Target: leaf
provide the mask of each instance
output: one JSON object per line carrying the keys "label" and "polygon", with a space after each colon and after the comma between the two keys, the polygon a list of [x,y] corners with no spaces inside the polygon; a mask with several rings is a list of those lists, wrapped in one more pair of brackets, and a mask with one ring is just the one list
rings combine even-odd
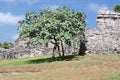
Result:
{"label": "leaf", "polygon": [[27,12],[25,16],[25,19],[20,22],[19,33],[20,31],[20,36],[28,37],[31,38],[31,41],[36,44],[49,42],[52,39],[56,39],[58,43],[59,42],[62,41],[66,43],[67,44],[71,45],[71,44],[73,41],[73,36],[74,38],[76,34],[77,35],[78,32],[83,31],[84,31],[86,24],[85,17],[84,13],[80,12],[75,12],[75,11],[64,6],[63,7],[59,7],[54,10],[49,9],[51,8],[44,9],[46,10],[41,10],[38,12],[35,11]]}

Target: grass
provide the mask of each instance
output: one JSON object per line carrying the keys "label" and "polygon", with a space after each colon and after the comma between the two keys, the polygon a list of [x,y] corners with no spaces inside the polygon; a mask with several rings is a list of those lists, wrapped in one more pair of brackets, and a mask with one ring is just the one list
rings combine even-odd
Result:
{"label": "grass", "polygon": [[55,62],[68,61],[76,60],[81,58],[81,59],[85,57],[86,56],[78,56],[68,55],[70,56],[66,56],[62,59],[59,59],[59,57],[57,57],[54,59],[51,58],[51,56],[44,56],[29,58],[18,59],[10,60],[0,60],[0,67],[7,67],[16,66],[27,65],[40,64],[50,63]]}
{"label": "grass", "polygon": [[120,80],[120,75],[115,75],[111,77],[109,77],[103,80]]}
{"label": "grass", "polygon": [[54,60],[49,57],[51,56],[43,56],[31,58],[18,59],[12,60],[0,60],[0,74],[1,72],[3,76],[0,76],[0,80],[36,80],[120,80],[120,54],[115,54],[113,55],[97,55],[87,56],[89,55],[83,56],[67,56],[62,60],[58,58],[57,58]]}

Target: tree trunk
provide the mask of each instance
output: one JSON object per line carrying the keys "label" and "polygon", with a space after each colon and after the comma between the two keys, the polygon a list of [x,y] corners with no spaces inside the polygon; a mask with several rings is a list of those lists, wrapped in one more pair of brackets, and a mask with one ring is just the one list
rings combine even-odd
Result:
{"label": "tree trunk", "polygon": [[62,57],[61,54],[59,45],[57,43],[58,52],[60,59]]}
{"label": "tree trunk", "polygon": [[53,60],[55,57],[54,50],[55,52],[56,47],[54,45],[52,56]]}
{"label": "tree trunk", "polygon": [[54,35],[55,45],[58,49],[58,53],[60,58],[61,58],[61,54],[59,44],[56,39]]}
{"label": "tree trunk", "polygon": [[61,42],[62,53],[62,57],[64,57],[64,46],[62,41]]}

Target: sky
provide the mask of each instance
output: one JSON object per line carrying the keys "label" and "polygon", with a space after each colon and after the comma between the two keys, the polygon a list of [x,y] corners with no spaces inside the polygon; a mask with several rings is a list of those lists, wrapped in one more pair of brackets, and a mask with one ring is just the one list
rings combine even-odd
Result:
{"label": "sky", "polygon": [[49,8],[54,9],[60,6],[66,6],[76,11],[81,11],[85,13],[86,14],[87,28],[95,28],[97,27],[96,20],[97,13],[99,9],[106,7],[109,9],[113,9],[113,8],[116,4],[120,4],[120,0],[0,0],[0,43],[5,42],[13,42],[17,39],[19,34],[18,35],[18,30],[17,30],[19,25],[18,22],[20,20],[24,19],[24,16],[26,12],[34,10],[37,11],[45,9],[48,7],[51,7]]}

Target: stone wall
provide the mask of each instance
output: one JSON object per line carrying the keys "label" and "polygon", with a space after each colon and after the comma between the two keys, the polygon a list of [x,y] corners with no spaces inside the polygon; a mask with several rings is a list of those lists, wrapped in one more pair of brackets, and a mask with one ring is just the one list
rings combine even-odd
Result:
{"label": "stone wall", "polygon": [[18,58],[33,57],[43,55],[51,55],[52,53],[52,49],[40,46],[40,45],[33,46],[29,45],[29,39],[27,38],[18,38],[12,45],[10,49],[4,49],[0,48],[0,59],[13,59]]}
{"label": "stone wall", "polygon": [[[52,55],[53,51],[53,44],[49,43],[48,42],[48,47],[46,47],[42,45],[36,45],[34,46],[29,44],[30,42],[28,41],[31,41],[27,38],[21,38],[19,37],[12,45],[10,49],[4,49],[0,48],[0,59],[13,59],[20,58],[33,57],[43,55]],[[65,53],[72,54],[71,47],[70,47],[66,45],[64,48],[65,48]],[[55,50],[55,53],[58,53],[58,50]]]}
{"label": "stone wall", "polygon": [[85,37],[87,41],[86,44],[86,54],[92,53],[92,54],[96,53],[94,54],[101,54],[106,53],[111,54],[116,53],[120,53],[120,13],[115,12],[107,9],[108,8],[103,8],[105,9],[102,9],[98,11],[97,20],[97,26],[99,27],[92,29],[86,29],[85,33]]}

